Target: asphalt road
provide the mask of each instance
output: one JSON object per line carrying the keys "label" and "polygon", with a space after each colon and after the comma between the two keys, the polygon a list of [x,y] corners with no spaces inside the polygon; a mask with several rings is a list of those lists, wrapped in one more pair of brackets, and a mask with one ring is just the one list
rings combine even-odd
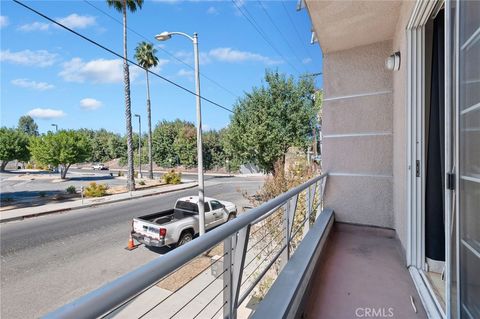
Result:
{"label": "asphalt road", "polygon": [[[105,170],[101,171],[88,169],[80,169],[70,168],[67,174],[67,180],[61,181],[58,173],[54,174],[43,172],[28,172],[28,175],[24,172],[13,171],[0,173],[0,192],[4,198],[11,198],[20,201],[33,200],[38,199],[40,191],[48,195],[53,195],[57,193],[64,193],[67,186],[74,186],[78,189],[83,186],[88,186],[89,182],[105,183],[112,187],[115,186],[122,186],[126,184],[125,178],[117,178],[118,172]],[[197,180],[197,175],[190,173],[184,173],[181,179],[185,182]],[[153,178],[159,179],[164,173],[155,173]],[[208,180],[216,177],[210,175],[206,175],[203,180]],[[27,179],[17,179],[21,175],[30,177]],[[109,174],[113,173],[113,177]]]}
{"label": "asphalt road", "polygon": [[[131,251],[125,250],[132,218],[136,216],[171,208],[178,197],[196,194],[196,188],[146,198],[35,218],[0,225],[1,254],[0,318],[32,318],[41,316],[72,300],[161,255],[165,250],[150,250],[144,247]],[[240,189],[252,195],[262,184],[263,178],[229,178],[216,178],[206,181],[206,195],[233,202],[240,208],[249,203],[241,194]]]}

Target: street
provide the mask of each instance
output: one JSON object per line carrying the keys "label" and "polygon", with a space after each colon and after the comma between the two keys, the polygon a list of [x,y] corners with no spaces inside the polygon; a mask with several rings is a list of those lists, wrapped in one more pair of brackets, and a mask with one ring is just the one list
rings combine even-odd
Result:
{"label": "street", "polygon": [[[123,248],[127,245],[128,235],[133,217],[173,207],[175,200],[179,197],[196,194],[196,188],[161,195],[58,214],[4,224],[0,225],[1,249],[1,318],[31,318],[41,316],[123,274],[161,255],[161,250],[152,251],[142,246],[138,249],[129,252]],[[263,183],[263,178],[223,177],[206,180],[206,195],[236,203],[240,211],[249,203],[241,194],[240,189],[252,195]]]}

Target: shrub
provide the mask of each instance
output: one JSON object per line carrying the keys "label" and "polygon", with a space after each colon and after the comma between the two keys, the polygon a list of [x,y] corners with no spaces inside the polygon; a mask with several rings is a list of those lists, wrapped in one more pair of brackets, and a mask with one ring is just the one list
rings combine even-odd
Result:
{"label": "shrub", "polygon": [[180,184],[181,182],[181,174],[182,173],[174,171],[173,169],[168,172],[164,174],[162,178],[165,183],[168,184]]}
{"label": "shrub", "polygon": [[118,171],[118,177],[124,176],[124,172],[122,171]]}
{"label": "shrub", "polygon": [[76,189],[74,185],[70,185],[70,186],[66,188],[66,192],[69,194],[76,194]]}
{"label": "shrub", "polygon": [[146,185],[145,181],[141,180],[139,181],[139,185],[143,185],[142,186]]}
{"label": "shrub", "polygon": [[87,197],[101,197],[106,195],[106,192],[108,188],[108,185],[104,184],[97,184],[96,182],[92,182],[85,188],[84,193],[84,195]]}
{"label": "shrub", "polygon": [[27,163],[25,168],[28,169],[33,169],[34,167],[35,166],[31,163]]}

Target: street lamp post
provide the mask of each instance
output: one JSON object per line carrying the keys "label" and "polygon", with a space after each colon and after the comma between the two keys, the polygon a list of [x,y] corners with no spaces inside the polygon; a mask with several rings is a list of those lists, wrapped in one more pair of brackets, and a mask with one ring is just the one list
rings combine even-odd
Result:
{"label": "street lamp post", "polygon": [[197,157],[198,175],[199,199],[198,203],[199,215],[199,232],[201,237],[205,232],[205,222],[204,199],[204,180],[203,171],[202,132],[201,109],[200,87],[199,64],[198,39],[198,34],[194,33],[192,37],[185,33],[181,32],[162,32],[154,37],[159,41],[165,41],[169,39],[174,35],[181,35],[191,40],[193,44],[194,48],[195,70],[196,98],[197,133]]}
{"label": "street lamp post", "polygon": [[135,117],[138,117],[139,123],[139,178],[142,178],[141,165],[141,116],[138,114],[134,114]]}
{"label": "street lamp post", "polygon": [[50,125],[55,127],[55,132],[58,132],[58,125],[56,124],[52,124]]}

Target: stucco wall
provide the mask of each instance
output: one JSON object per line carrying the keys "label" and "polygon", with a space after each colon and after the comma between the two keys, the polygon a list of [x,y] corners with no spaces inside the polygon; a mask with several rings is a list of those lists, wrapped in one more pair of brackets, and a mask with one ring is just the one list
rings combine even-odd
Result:
{"label": "stucco wall", "polygon": [[406,113],[407,107],[406,103],[407,93],[407,50],[406,27],[408,21],[415,3],[412,1],[402,2],[401,10],[393,40],[393,51],[400,51],[402,60],[401,67],[399,71],[393,73],[393,87],[394,89],[393,100],[393,190],[394,224],[399,238],[402,244],[404,251],[407,245],[407,207],[406,203],[407,199],[406,187],[407,183],[407,161],[406,157],[407,145],[407,130]]}
{"label": "stucco wall", "polygon": [[326,204],[334,209],[338,221],[395,228],[393,197],[393,155],[393,72],[386,70],[384,64],[385,58],[392,53],[392,41],[383,41],[368,45],[324,54],[324,78],[325,98],[323,114],[323,170],[330,173],[326,191]]}

